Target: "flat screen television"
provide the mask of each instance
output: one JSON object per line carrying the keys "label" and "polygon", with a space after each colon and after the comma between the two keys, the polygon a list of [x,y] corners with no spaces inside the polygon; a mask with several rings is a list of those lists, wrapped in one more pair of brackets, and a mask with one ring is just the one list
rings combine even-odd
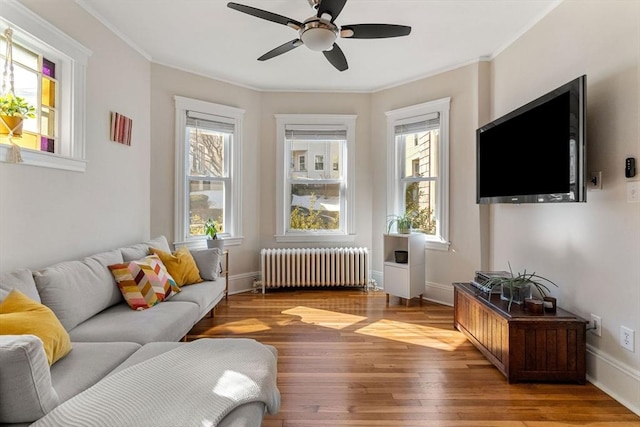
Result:
{"label": "flat screen television", "polygon": [[516,204],[527,203],[586,202],[586,125],[586,75],[583,75],[476,130],[477,204],[511,203]]}

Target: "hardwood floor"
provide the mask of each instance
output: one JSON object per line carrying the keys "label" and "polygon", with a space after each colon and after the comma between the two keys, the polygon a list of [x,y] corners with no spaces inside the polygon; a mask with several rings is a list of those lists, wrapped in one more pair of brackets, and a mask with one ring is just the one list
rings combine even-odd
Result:
{"label": "hardwood floor", "polygon": [[270,291],[266,295],[247,293],[230,296],[218,305],[214,317],[201,320],[190,332],[188,340],[204,337],[248,337],[278,347],[278,385],[283,399],[279,414],[265,416],[264,427],[369,426],[449,426],[544,427],[572,425],[599,426],[640,426],[640,418],[591,384],[508,384],[504,376],[485,359],[462,334],[453,328],[453,311],[451,307],[413,300],[408,307],[393,296],[387,307],[384,292],[364,292],[360,290],[323,290],[306,289],[297,291]]}

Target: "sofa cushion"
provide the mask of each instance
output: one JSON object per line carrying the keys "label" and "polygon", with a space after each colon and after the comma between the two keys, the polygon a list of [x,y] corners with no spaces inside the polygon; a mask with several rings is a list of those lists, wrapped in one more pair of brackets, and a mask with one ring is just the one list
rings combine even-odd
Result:
{"label": "sofa cushion", "polygon": [[19,290],[34,301],[41,302],[40,296],[36,287],[32,271],[27,269],[20,269],[8,273],[0,274],[0,288],[10,292],[14,288]]}
{"label": "sofa cushion", "polygon": [[215,307],[216,304],[223,298],[225,289],[225,281],[223,279],[216,281],[206,281],[190,286],[183,287],[180,293],[174,296],[168,303],[179,302],[191,302],[198,305],[201,315],[205,314]]}
{"label": "sofa cushion", "polygon": [[17,423],[34,421],[45,415],[60,403],[59,397],[52,385],[49,366],[42,342],[39,338],[33,335],[0,335],[0,397],[0,423]]}
{"label": "sofa cushion", "polygon": [[51,308],[65,328],[69,330],[97,313],[122,300],[121,296],[114,279],[106,265],[122,263],[122,255],[119,249],[90,256],[81,261],[65,261],[35,272],[34,279],[43,304]]}
{"label": "sofa cushion", "polygon": [[31,299],[15,288],[0,304],[0,335],[13,335],[28,334],[38,336],[41,340],[49,365],[52,365],[71,351],[71,342],[67,332],[51,310],[47,307]]}
{"label": "sofa cushion", "polygon": [[115,342],[122,341],[142,344],[159,341],[178,341],[187,334],[200,317],[200,310],[196,304],[188,302],[175,302],[172,298],[169,302],[159,304],[149,309],[140,311],[132,310],[125,302],[111,307],[84,322],[69,332],[72,342]]}
{"label": "sofa cushion", "polygon": [[157,342],[147,343],[134,353],[116,368],[107,375],[109,376],[117,372],[161,354],[185,344],[185,342],[168,342]]}
{"label": "sofa cushion", "polygon": [[212,248],[210,249],[200,249],[191,251],[191,254],[194,259],[200,273],[200,276],[205,280],[213,281],[218,279],[221,269],[222,251],[218,248]]}
{"label": "sofa cushion", "polygon": [[63,359],[51,367],[51,375],[52,383],[62,403],[93,385],[100,380],[141,348],[140,344],[129,342],[74,342],[72,351]]}
{"label": "sofa cushion", "polygon": [[162,235],[143,243],[136,244],[131,246],[120,248],[123,258],[124,262],[140,259],[148,255],[149,255],[149,248],[152,247],[159,249],[165,252],[171,252],[170,246],[165,236]]}
{"label": "sofa cushion", "polygon": [[200,273],[195,261],[188,248],[181,246],[174,253],[166,252],[162,250],[152,247],[149,249],[150,253],[158,255],[170,274],[175,280],[178,286],[182,287],[183,286],[202,282],[203,280],[200,275]]}
{"label": "sofa cushion", "polygon": [[108,266],[115,279],[122,294],[128,305],[135,310],[143,310],[152,307],[162,301],[166,300],[176,293],[180,292],[180,289],[158,256],[154,254],[146,257],[140,260],[132,261]]}

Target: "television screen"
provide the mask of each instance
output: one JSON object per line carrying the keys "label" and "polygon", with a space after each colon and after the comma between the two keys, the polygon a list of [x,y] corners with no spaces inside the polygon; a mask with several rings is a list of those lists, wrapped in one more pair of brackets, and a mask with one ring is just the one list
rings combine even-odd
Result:
{"label": "television screen", "polygon": [[586,202],[585,185],[585,84],[586,76],[582,76],[490,123],[477,130],[477,203],[537,203],[560,202]]}

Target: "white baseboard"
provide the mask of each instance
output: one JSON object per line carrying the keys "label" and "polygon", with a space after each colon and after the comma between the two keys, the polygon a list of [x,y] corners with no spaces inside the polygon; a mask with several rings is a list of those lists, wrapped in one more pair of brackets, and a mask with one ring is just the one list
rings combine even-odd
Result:
{"label": "white baseboard", "polygon": [[593,346],[587,344],[587,380],[620,403],[636,414],[640,416],[640,372],[630,367],[621,364]]}
{"label": "white baseboard", "polygon": [[260,275],[260,272],[248,272],[250,273],[236,274],[238,275],[229,276],[229,293],[230,295],[247,292],[253,290],[253,285],[254,281],[259,279]]}

